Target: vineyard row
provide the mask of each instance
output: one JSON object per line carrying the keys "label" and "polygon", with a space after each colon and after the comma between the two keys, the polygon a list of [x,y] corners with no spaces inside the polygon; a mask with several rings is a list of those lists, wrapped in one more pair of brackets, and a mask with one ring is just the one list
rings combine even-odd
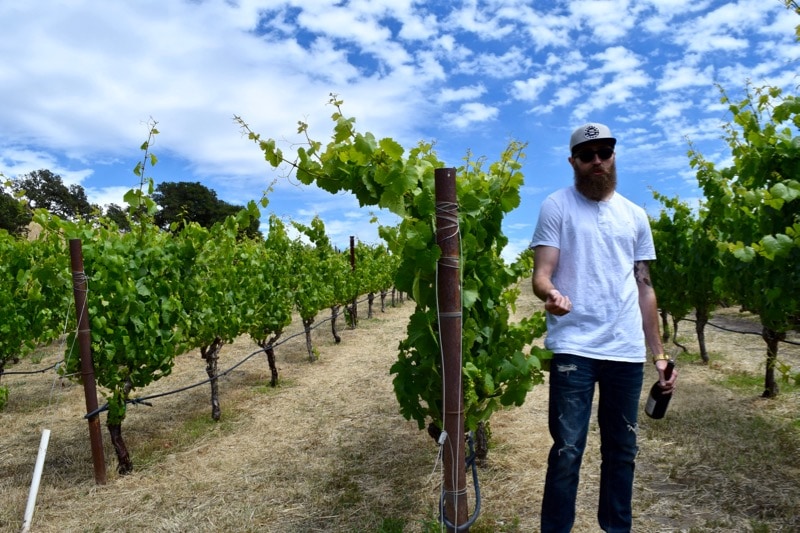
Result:
{"label": "vineyard row", "polygon": [[[108,403],[108,426],[120,461],[119,470],[126,473],[131,467],[121,434],[121,425],[132,393],[170,374],[176,356],[198,348],[204,360],[212,391],[212,417],[218,420],[220,412],[216,382],[220,349],[241,335],[248,335],[268,354],[274,386],[278,376],[274,361],[275,346],[296,312],[302,321],[310,360],[315,358],[310,333],[319,311],[331,309],[331,330],[338,343],[336,321],[342,307],[352,326],[357,322],[357,295],[368,294],[370,310],[375,293],[384,296],[391,286],[397,262],[385,247],[352,242],[351,251],[339,252],[330,243],[321,220],[315,217],[310,226],[294,224],[304,238],[291,239],[282,220],[271,216],[268,235],[262,239],[242,238],[238,228],[247,226],[259,210],[251,208],[208,229],[191,223],[173,232],[164,232],[152,224],[142,223],[129,232],[120,232],[112,223],[102,225],[65,221],[41,211],[36,218],[44,229],[36,240],[20,240],[0,232],[0,246],[6,278],[12,280],[0,287],[0,300],[7,311],[0,339],[0,369],[68,331],[64,363],[58,370],[66,375],[79,374],[80,360],[70,347],[75,346],[77,316],[69,313],[74,284],[85,281],[95,379]],[[80,241],[84,272],[70,272],[69,241]]]}

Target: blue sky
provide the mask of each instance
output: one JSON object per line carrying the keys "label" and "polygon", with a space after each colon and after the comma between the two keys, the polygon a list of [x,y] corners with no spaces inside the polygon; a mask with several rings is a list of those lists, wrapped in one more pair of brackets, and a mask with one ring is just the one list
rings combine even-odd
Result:
{"label": "blue sky", "polygon": [[[152,117],[161,131],[152,148],[160,162],[147,173],[157,181],[198,181],[215,190],[221,199],[239,205],[258,198],[276,177],[254,145],[242,136],[232,116],[239,115],[263,136],[278,139],[283,150],[291,153],[298,142],[297,121],[308,122],[313,138],[327,142],[331,132],[329,93],[337,93],[360,130],[395,139],[409,149],[421,140],[435,142],[440,159],[457,167],[468,150],[493,162],[511,139],[527,142],[522,205],[507,217],[505,231],[511,241],[505,255],[512,258],[529,243],[540,203],[548,193],[573,181],[567,161],[570,131],[588,120],[607,123],[617,137],[618,190],[654,215],[659,211],[650,189],[693,202],[700,194],[686,154],[690,140],[709,160],[724,164],[729,156],[720,126],[730,119],[716,84],[738,97],[747,83],[776,85],[795,93],[800,81],[800,45],[794,41],[794,28],[800,19],[779,0],[600,0],[546,1],[280,0],[108,1],[4,0],[0,5],[3,34],[0,43],[0,169],[8,178],[45,168],[83,187],[94,204],[122,203],[122,194],[139,183],[133,172]],[[378,243],[377,228],[369,222],[373,209],[362,208],[348,195],[331,195],[281,177],[275,184],[266,212],[306,223],[319,214],[335,244],[346,248],[351,234],[366,243]],[[394,224],[393,216],[380,213],[381,223]]]}

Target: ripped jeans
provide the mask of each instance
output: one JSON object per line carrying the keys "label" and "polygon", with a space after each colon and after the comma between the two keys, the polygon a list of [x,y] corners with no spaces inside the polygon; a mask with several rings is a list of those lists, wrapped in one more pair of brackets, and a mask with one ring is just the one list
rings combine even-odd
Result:
{"label": "ripped jeans", "polygon": [[607,532],[627,532],[631,530],[632,516],[631,506],[635,459],[637,452],[637,423],[639,400],[642,388],[644,364],[591,359],[568,354],[555,354],[551,363],[549,397],[549,430],[554,442],[549,454],[541,517],[541,533],[570,532],[575,518],[575,505],[582,459],[586,443],[595,387],[595,383],[599,384],[598,420],[601,440],[600,492],[597,517],[600,527]]}

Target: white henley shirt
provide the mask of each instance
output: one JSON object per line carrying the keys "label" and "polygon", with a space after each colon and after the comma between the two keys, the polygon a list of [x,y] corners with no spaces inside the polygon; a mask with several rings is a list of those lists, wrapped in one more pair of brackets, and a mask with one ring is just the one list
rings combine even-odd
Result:
{"label": "white henley shirt", "polygon": [[644,363],[647,357],[636,283],[633,270],[635,261],[656,259],[655,249],[648,218],[644,209],[615,192],[608,201],[593,201],[586,198],[572,186],[553,192],[543,203],[530,247],[551,246],[559,249],[559,261],[552,278],[554,286],[572,301],[572,310],[564,316],[547,315],[546,348],[557,353],[568,353],[591,358]]}

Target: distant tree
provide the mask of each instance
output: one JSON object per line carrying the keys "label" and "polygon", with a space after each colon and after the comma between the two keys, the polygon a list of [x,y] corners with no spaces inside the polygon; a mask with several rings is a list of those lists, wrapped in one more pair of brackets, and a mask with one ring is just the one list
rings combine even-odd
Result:
{"label": "distant tree", "polygon": [[17,235],[23,235],[26,231],[28,225],[33,217],[30,211],[21,201],[4,191],[0,190],[0,229],[6,229],[10,234]]}
{"label": "distant tree", "polygon": [[[215,223],[220,222],[244,209],[244,207],[230,204],[218,198],[216,192],[198,182],[162,182],[156,186],[152,198],[161,209],[155,214],[155,224],[164,229],[168,229],[171,224],[176,222],[182,225],[189,222],[196,222],[203,227],[210,227]],[[258,227],[259,221],[254,219],[250,226],[242,232],[251,237],[259,235]]]}
{"label": "distant tree", "polygon": [[155,221],[158,226],[167,229],[173,222],[196,222],[203,227],[210,227],[215,220],[214,215],[214,209],[219,201],[215,192],[209,189],[198,182],[164,182],[157,185],[153,193],[152,198],[160,208],[155,215]]}
{"label": "distant tree", "polygon": [[119,206],[119,205],[113,203],[106,205],[105,217],[116,223],[119,229],[127,231],[130,230],[130,219],[126,209]]}
{"label": "distant tree", "polygon": [[43,169],[26,174],[12,181],[12,189],[17,192],[22,192],[29,202],[32,208],[42,208],[62,218],[72,220],[79,218],[88,219],[92,217],[94,212],[99,211],[99,207],[90,203],[82,186],[74,184],[67,187],[60,176],[53,174],[50,170]]}

